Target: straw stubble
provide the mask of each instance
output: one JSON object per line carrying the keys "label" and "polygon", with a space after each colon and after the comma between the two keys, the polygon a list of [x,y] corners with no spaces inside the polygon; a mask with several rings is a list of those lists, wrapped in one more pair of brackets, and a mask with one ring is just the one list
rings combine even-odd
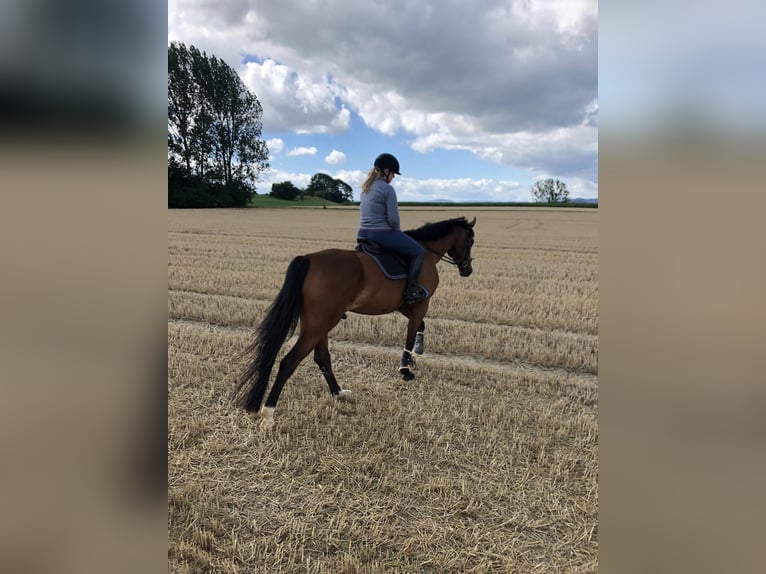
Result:
{"label": "straw stubble", "polygon": [[307,358],[285,386],[272,432],[261,432],[254,417],[232,407],[228,392],[247,359],[239,356],[280,286],[288,263],[296,255],[329,247],[352,247],[357,217],[356,210],[267,210],[169,211],[168,433],[169,563],[172,572],[595,572],[597,568],[597,251],[595,210],[402,210],[407,227],[460,215],[477,216],[474,275],[461,279],[452,267],[440,263],[441,284],[426,318],[426,354],[416,360],[416,380],[405,384],[396,374],[407,322],[401,315],[369,317],[350,314],[330,335],[330,349],[338,382],[353,393],[348,401],[333,400],[316,365]]}

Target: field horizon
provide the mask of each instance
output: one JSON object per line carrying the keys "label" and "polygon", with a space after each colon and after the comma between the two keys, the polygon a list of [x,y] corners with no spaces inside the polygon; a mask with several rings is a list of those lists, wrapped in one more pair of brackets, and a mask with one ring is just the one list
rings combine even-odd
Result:
{"label": "field horizon", "polygon": [[[585,208],[598,209],[598,198],[572,198],[567,205],[553,205],[536,202],[489,202],[485,201],[473,202],[460,202],[451,200],[417,201],[399,201],[399,207],[426,207],[437,209],[444,207],[451,208],[500,207],[523,207],[564,209],[568,208],[579,209]],[[264,194],[255,194],[247,208],[345,208],[358,207],[359,203],[357,200],[349,204],[341,204],[313,196],[305,196],[303,200],[298,199],[290,200],[275,198],[264,192]]]}

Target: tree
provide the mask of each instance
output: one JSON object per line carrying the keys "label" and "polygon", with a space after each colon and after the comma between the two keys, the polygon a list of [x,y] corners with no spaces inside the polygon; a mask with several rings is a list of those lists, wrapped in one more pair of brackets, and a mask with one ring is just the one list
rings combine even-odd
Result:
{"label": "tree", "polygon": [[323,198],[338,203],[346,203],[352,201],[353,197],[353,191],[351,186],[339,179],[333,178],[327,174],[323,173],[317,173],[312,177],[308,186],[304,194]]}
{"label": "tree", "polygon": [[557,179],[549,178],[544,180],[538,180],[531,188],[532,194],[537,202],[554,203],[568,203],[569,197],[569,193],[566,184]]}
{"label": "tree", "polygon": [[269,195],[276,198],[289,200],[293,200],[301,194],[301,190],[296,187],[293,183],[289,181],[272,184],[272,188]]}
{"label": "tree", "polygon": [[353,201],[353,191],[352,187],[340,179],[336,179],[338,186],[338,190],[340,193],[339,199],[333,200],[339,203],[349,203]]}
{"label": "tree", "polygon": [[[221,201],[227,206],[243,206],[249,203],[260,173],[268,167],[268,149],[265,142],[261,140],[262,126],[261,118],[263,111],[256,95],[249,92],[235,71],[222,60],[181,43],[173,42],[168,49],[168,153],[169,171],[183,170],[186,178],[197,176],[205,183],[222,194]],[[180,182],[180,175],[172,180]],[[195,179],[195,190],[199,186]]]}
{"label": "tree", "polygon": [[181,45],[173,42],[168,49],[168,150],[169,158],[179,158],[186,169],[187,173],[192,174],[193,140],[193,130],[195,126],[195,116],[198,106],[198,89],[193,76],[192,65],[192,54]]}
{"label": "tree", "polygon": [[192,45],[188,50],[192,61],[192,71],[198,95],[196,103],[197,104],[192,133],[196,167],[196,173],[211,180],[211,174],[207,173],[212,163],[214,144],[213,118],[211,104],[203,87],[212,82],[209,70],[209,62],[207,56]]}
{"label": "tree", "polygon": [[254,182],[259,172],[268,167],[268,152],[265,142],[260,141],[262,108],[256,96],[248,91],[238,74],[222,60],[212,56],[207,59],[207,66],[203,68],[208,76],[202,87],[212,120],[213,144],[213,163],[216,173],[226,186],[236,181]]}

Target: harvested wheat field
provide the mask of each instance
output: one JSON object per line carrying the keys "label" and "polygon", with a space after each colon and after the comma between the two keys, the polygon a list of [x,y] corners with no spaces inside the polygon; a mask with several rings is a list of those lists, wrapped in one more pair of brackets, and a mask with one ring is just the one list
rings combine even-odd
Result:
{"label": "harvested wheat field", "polygon": [[356,208],[169,211],[168,320],[168,485],[169,571],[176,573],[224,573],[595,572],[597,568],[598,384],[597,209],[471,208],[401,208],[402,222],[407,228],[462,215],[476,219],[473,275],[463,279],[452,265],[439,263],[441,282],[426,317],[425,354],[417,359],[414,382],[402,382],[397,373],[407,322],[403,315],[363,316],[351,313],[329,334],[333,368],[341,386],[352,391],[350,400],[333,400],[318,367],[307,357],[284,387],[271,431],[260,430],[257,417],[232,407],[228,394],[247,361],[241,355],[281,284],[293,256],[332,247],[353,248],[358,216]]}

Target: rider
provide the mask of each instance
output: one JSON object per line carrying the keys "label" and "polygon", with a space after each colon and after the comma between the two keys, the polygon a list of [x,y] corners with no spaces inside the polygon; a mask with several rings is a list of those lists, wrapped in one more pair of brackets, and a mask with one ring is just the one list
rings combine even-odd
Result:
{"label": "rider", "polygon": [[424,247],[401,230],[396,193],[391,183],[396,174],[401,176],[399,163],[394,155],[382,152],[376,159],[363,184],[360,202],[360,222],[358,236],[375,242],[388,249],[398,252],[410,259],[406,289],[404,293],[405,304],[411,304],[427,298],[427,294],[418,283],[425,252]]}

